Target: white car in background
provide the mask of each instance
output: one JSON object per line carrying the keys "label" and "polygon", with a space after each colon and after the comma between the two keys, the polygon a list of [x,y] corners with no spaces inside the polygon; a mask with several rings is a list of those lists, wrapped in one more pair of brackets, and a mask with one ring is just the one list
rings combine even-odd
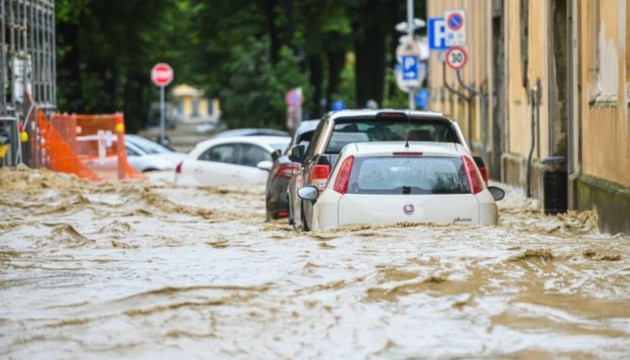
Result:
{"label": "white car in background", "polygon": [[127,162],[135,169],[142,172],[154,171],[173,170],[179,162],[186,158],[187,154],[173,151],[155,142],[140,136],[127,134],[125,136],[125,146],[127,157]]}
{"label": "white car in background", "polygon": [[405,221],[410,222],[446,224],[480,224],[497,225],[497,207],[495,201],[503,198],[504,191],[496,187],[487,187],[469,151],[459,143],[424,143],[412,142],[407,146],[402,142],[372,142],[368,143],[351,143],[343,148],[325,187],[321,192],[316,186],[307,186],[298,190],[298,196],[304,200],[313,202],[312,230],[322,230],[341,225],[370,224],[385,224]]}
{"label": "white car in background", "polygon": [[277,150],[284,150],[290,141],[290,137],[268,136],[244,136],[238,137],[219,138],[204,141],[198,144],[176,168],[175,183],[179,185],[206,186],[234,186],[265,185],[268,175],[273,163],[271,154]]}

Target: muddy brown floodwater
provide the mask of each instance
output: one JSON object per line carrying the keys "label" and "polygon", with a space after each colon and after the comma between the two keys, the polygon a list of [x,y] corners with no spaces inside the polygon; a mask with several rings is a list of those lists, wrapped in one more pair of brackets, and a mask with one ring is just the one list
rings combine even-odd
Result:
{"label": "muddy brown floodwater", "polygon": [[264,223],[263,189],[177,188],[163,181],[96,184],[53,173],[22,168],[12,170],[0,169],[0,358],[32,359],[37,358],[313,358],[317,359],[438,358],[630,358],[630,237],[598,234],[594,213],[543,216],[537,205],[512,188],[500,205],[500,226],[439,226],[405,223],[388,226],[358,226],[317,233],[296,233],[283,222]]}

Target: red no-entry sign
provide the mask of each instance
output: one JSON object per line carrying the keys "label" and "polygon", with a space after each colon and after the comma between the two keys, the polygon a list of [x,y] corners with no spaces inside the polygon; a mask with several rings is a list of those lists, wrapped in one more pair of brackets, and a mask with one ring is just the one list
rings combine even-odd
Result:
{"label": "red no-entry sign", "polygon": [[168,85],[172,82],[174,74],[173,70],[168,64],[164,63],[157,63],[152,69],[151,74],[151,78],[153,82],[156,86],[161,86],[163,87]]}

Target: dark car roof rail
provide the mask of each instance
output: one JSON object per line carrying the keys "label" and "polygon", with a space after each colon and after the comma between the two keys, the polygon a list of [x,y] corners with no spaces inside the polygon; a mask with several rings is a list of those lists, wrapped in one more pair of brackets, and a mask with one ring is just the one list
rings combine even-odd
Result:
{"label": "dark car roof rail", "polygon": [[328,112],[328,113],[324,115],[324,118],[331,119],[335,119],[343,117],[362,116],[372,116],[376,117],[379,113],[402,113],[407,114],[412,117],[439,118],[450,120],[445,114],[437,112],[429,111],[418,111],[420,110],[411,111],[404,109],[380,109],[376,110],[366,109],[358,109],[354,110],[344,110]]}

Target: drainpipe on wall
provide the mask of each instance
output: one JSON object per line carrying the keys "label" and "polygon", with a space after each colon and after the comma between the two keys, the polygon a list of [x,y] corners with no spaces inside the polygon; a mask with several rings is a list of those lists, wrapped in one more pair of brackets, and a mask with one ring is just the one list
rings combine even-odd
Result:
{"label": "drainpipe on wall", "polygon": [[488,109],[487,82],[480,87],[481,115],[481,122],[482,152],[482,157],[484,164],[488,165],[487,156],[487,137],[488,115]]}
{"label": "drainpipe on wall", "polygon": [[446,62],[442,62],[443,72],[443,82],[445,87],[452,95],[456,95],[464,99],[468,104],[468,110],[469,112],[467,125],[468,131],[468,142],[472,152],[471,132],[471,128],[470,124],[471,120],[470,113],[472,96],[468,96],[464,93],[454,88],[447,82],[446,77]]}
{"label": "drainpipe on wall", "polygon": [[536,92],[536,116],[537,138],[537,158],[539,159],[541,158],[540,149],[540,106],[542,95],[542,86],[540,78],[538,78],[536,82],[535,90]]}
{"label": "drainpipe on wall", "polygon": [[450,86],[446,79],[446,62],[442,62],[443,66],[443,81],[444,85],[448,91],[452,94],[458,95],[459,96],[466,100],[468,100],[468,96],[465,94]]}
{"label": "drainpipe on wall", "polygon": [[577,210],[577,196],[575,184],[580,173],[579,158],[579,144],[576,136],[579,132],[578,119],[580,115],[579,107],[578,78],[578,51],[579,43],[577,38],[578,30],[578,10],[579,6],[572,1],[567,1],[567,11],[568,23],[567,30],[568,48],[567,59],[568,63],[567,70],[567,81],[568,85],[567,98],[567,130],[568,144],[567,159],[569,182],[569,188],[568,205],[569,209]]}
{"label": "drainpipe on wall", "polygon": [[527,162],[527,198],[532,197],[531,182],[531,173],[532,159],[535,146],[536,144],[538,148],[537,154],[540,159],[540,125],[539,127],[540,119],[540,102],[542,94],[541,83],[540,79],[538,77],[535,87],[530,90],[531,118],[531,146],[529,150]]}
{"label": "drainpipe on wall", "polygon": [[[470,92],[472,95],[467,98],[469,102],[469,119],[473,118],[471,117],[472,108],[472,102],[475,96],[479,96],[480,100],[481,113],[482,139],[482,158],[485,164],[487,164],[487,157],[486,159],[487,151],[487,140],[486,129],[487,121],[486,117],[487,109],[487,99],[483,92],[476,89],[470,86],[466,85],[461,77],[461,71],[457,70],[457,78],[460,85]],[[472,129],[470,122],[468,128],[469,142],[472,147]]]}
{"label": "drainpipe on wall", "polygon": [[535,129],[536,125],[535,124],[535,113],[534,109],[535,103],[534,105],[535,99],[535,89],[531,89],[529,93],[530,101],[531,126],[531,145],[528,153],[527,164],[527,197],[530,198],[532,197],[531,186],[531,163],[534,150],[535,146],[535,138],[536,140],[535,134],[536,130]]}

